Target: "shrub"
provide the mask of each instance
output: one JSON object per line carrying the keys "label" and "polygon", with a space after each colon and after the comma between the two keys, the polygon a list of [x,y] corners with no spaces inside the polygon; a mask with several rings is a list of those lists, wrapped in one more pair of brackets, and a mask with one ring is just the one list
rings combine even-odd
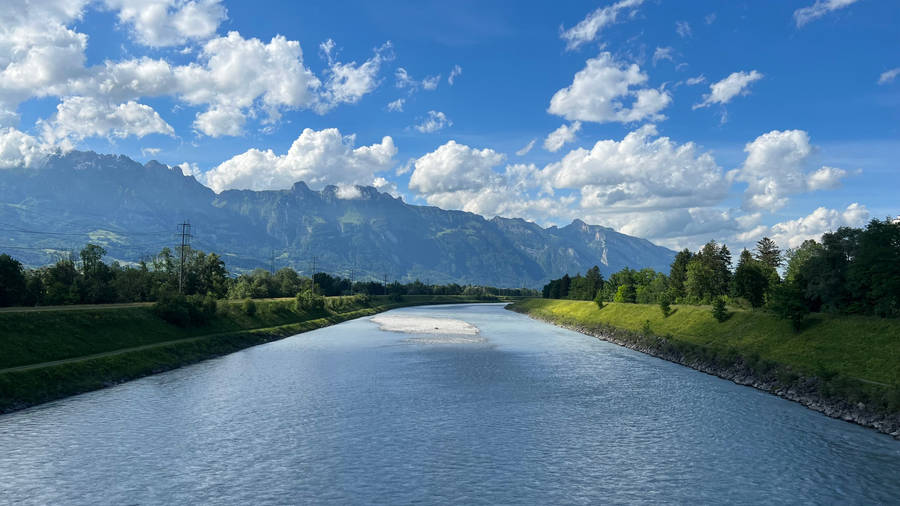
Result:
{"label": "shrub", "polygon": [[714,318],[721,323],[727,319],[729,315],[726,308],[725,300],[721,297],[717,297],[713,302],[713,306],[711,311]]}
{"label": "shrub", "polygon": [[659,306],[664,318],[667,318],[671,313],[671,308],[669,296],[668,294],[661,294],[659,301]]}
{"label": "shrub", "polygon": [[196,326],[201,326],[209,322],[215,315],[217,308],[217,303],[214,297],[210,295],[203,296],[193,295],[186,297],[181,294],[170,292],[162,292],[154,304],[153,311],[157,316],[170,323],[181,327]]}
{"label": "shrub", "polygon": [[323,310],[325,306],[325,300],[323,296],[315,293],[311,289],[306,289],[296,294],[295,305],[295,309],[298,311],[308,311]]}
{"label": "shrub", "polygon": [[602,295],[602,290],[598,290],[596,295],[594,299],[595,304],[597,305],[599,309],[603,309],[605,307]]}
{"label": "shrub", "polygon": [[649,319],[646,319],[642,327],[642,331],[640,332],[646,336],[652,335],[652,331]]}
{"label": "shrub", "polygon": [[246,299],[242,304],[242,309],[245,314],[252,317],[256,315],[257,309],[255,302],[251,299]]}
{"label": "shrub", "polygon": [[790,283],[785,283],[776,287],[772,294],[769,304],[769,306],[778,317],[784,319],[789,319],[795,332],[802,329],[806,317],[810,311],[802,291]]}

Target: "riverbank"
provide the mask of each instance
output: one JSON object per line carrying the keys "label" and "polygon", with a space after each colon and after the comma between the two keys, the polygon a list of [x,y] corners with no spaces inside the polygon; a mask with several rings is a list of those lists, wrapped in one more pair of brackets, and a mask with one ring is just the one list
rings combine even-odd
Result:
{"label": "riverbank", "polygon": [[97,307],[83,306],[76,310],[10,311],[0,313],[0,413],[8,412],[172,369],[322,327],[400,307],[430,304],[483,302],[476,298],[457,296],[404,296],[402,301],[391,301],[388,297],[354,298],[329,298],[324,309],[305,311],[296,309],[293,299],[255,300],[251,311],[242,301],[220,301],[214,316],[203,326],[185,328],[170,324],[154,314],[152,307],[131,305]]}
{"label": "riverbank", "polygon": [[592,302],[539,299],[528,299],[509,305],[508,309],[729,380],[778,395],[830,416],[876,429],[900,439],[900,321],[857,316],[814,315],[802,332],[794,333],[788,323],[761,311],[734,311],[724,323],[717,322],[706,307],[673,305],[674,312],[667,318],[663,317],[658,306],[609,303],[601,310]]}

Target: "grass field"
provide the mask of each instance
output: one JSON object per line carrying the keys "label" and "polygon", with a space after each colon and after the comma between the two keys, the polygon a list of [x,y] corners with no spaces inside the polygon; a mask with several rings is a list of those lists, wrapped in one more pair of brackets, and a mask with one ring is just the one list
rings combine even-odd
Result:
{"label": "grass field", "polygon": [[295,310],[293,299],[256,300],[256,314],[248,315],[242,307],[243,301],[219,301],[215,316],[204,326],[184,328],[169,324],[155,315],[151,307],[133,305],[67,308],[56,311],[7,311],[0,313],[0,413],[95,389],[173,368],[339,322],[399,307],[427,304],[479,302],[478,299],[455,296],[405,296],[401,302],[394,302],[385,297],[372,297],[366,302],[350,299],[329,298],[326,309],[314,311]]}
{"label": "grass field", "polygon": [[840,375],[865,381],[900,387],[900,320],[861,316],[814,314],[802,332],[795,333],[788,321],[780,320],[765,311],[733,310],[729,318],[721,324],[713,318],[709,306],[673,305],[674,313],[665,319],[657,305],[609,303],[601,310],[593,302],[539,299],[530,299],[515,304],[525,312],[554,321],[592,326],[607,325],[640,332],[648,321],[653,334],[722,351],[732,351],[744,356],[754,356],[788,366],[801,374],[826,377]]}

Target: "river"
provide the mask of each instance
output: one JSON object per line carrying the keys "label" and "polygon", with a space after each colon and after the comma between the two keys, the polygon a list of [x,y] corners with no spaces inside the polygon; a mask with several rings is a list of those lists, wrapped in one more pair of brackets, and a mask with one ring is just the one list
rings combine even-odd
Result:
{"label": "river", "polygon": [[792,402],[504,310],[501,305],[457,305],[399,309],[382,316],[450,318],[466,322],[479,330],[454,334],[412,334],[383,330],[368,317],[346,322],[129,383],[0,416],[0,503],[64,504],[459,503],[727,502],[732,503],[895,503],[900,497],[900,443],[885,435],[821,415]]}

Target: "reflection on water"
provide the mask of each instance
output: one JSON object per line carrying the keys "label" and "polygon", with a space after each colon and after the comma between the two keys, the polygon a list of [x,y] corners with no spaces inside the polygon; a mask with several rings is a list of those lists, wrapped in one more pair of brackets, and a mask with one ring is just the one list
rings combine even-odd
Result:
{"label": "reflection on water", "polygon": [[365,318],[322,329],[185,368],[0,417],[0,502],[41,504],[302,503],[587,503],[628,501],[778,503],[818,502],[891,503],[900,495],[900,442],[866,429],[824,417],[797,404],[506,311],[496,305],[405,308],[388,315],[457,319],[480,328],[478,336],[387,333]]}

